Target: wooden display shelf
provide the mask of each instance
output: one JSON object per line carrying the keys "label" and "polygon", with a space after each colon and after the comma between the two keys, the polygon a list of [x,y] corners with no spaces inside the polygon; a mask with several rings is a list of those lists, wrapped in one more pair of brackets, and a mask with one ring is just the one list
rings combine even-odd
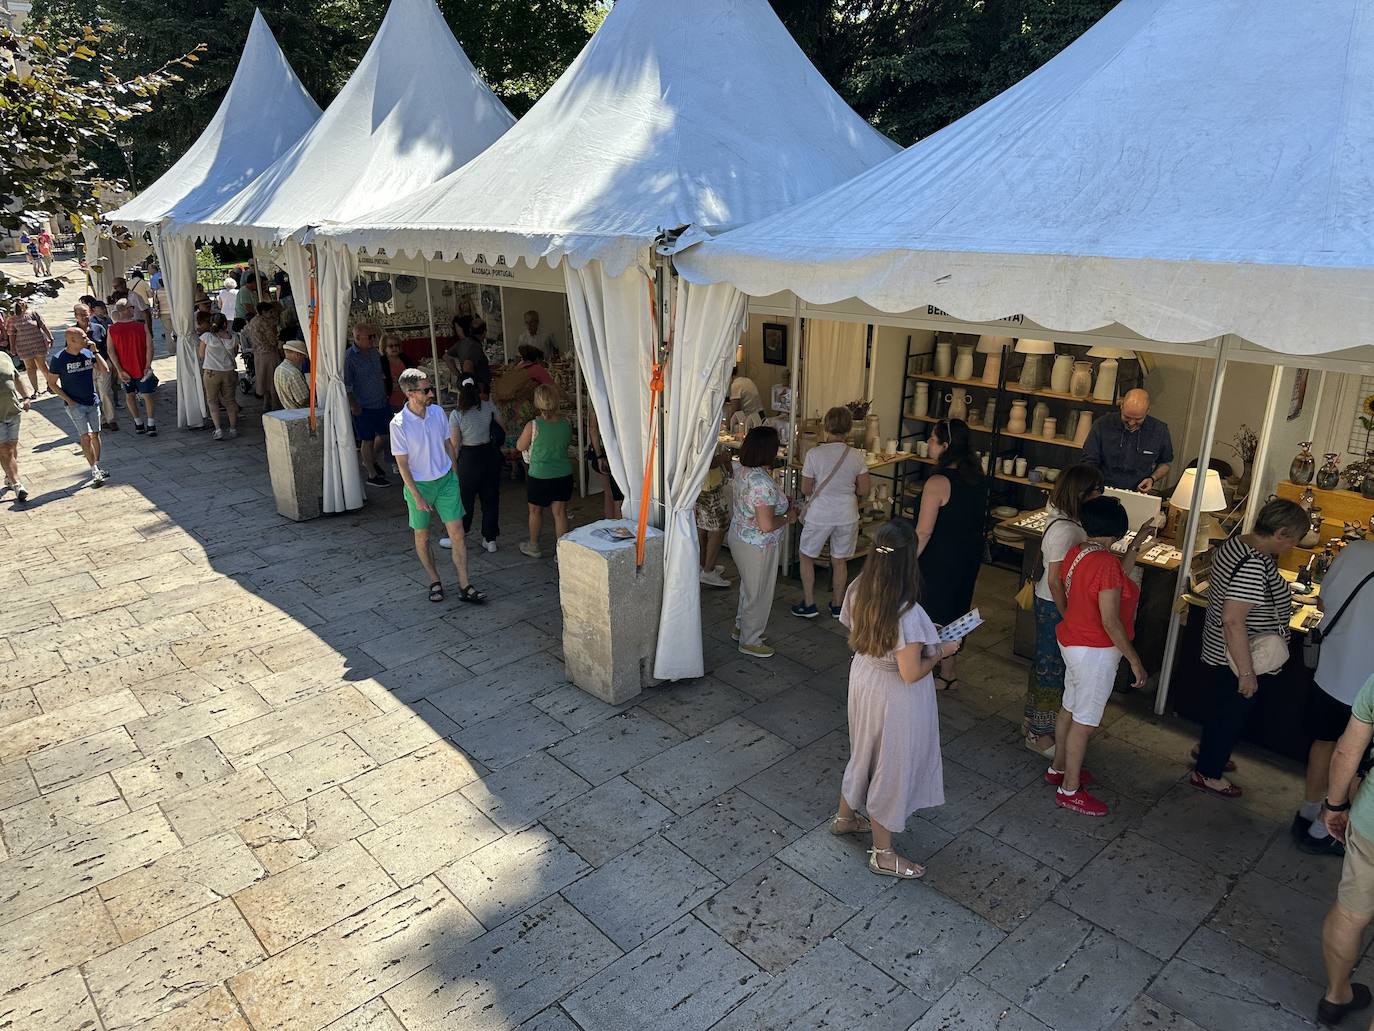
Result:
{"label": "wooden display shelf", "polygon": [[[1355,521],[1368,528],[1368,521],[1374,514],[1374,500],[1364,498],[1360,493],[1344,489],[1326,490],[1311,486],[1315,505],[1321,508],[1325,521],[1338,524]],[[1285,480],[1277,483],[1276,492],[1281,498],[1298,501],[1301,495],[1309,487]]]}
{"label": "wooden display shelf", "polygon": [[995,479],[1003,481],[1031,487],[1047,492],[1053,490],[1054,484],[1046,482],[1036,483],[1025,477],[1020,477],[1010,474],[1003,474],[1000,471],[992,474]]}
{"label": "wooden display shelf", "polygon": [[1077,443],[1070,439],[1051,437],[1029,433],[1016,433],[1005,429],[1001,431],[1001,436],[1058,446],[1078,450],[1082,450],[1082,445]]}
{"label": "wooden display shelf", "polygon": [[1080,404],[1104,408],[1116,408],[1116,402],[1099,401],[1090,396],[1082,398],[1066,393],[1055,392],[1044,388],[1025,388],[1016,383],[1007,382],[1005,386],[1006,391],[1012,393]]}
{"label": "wooden display shelf", "polygon": [[977,377],[965,380],[957,379],[951,376],[939,376],[933,373],[908,373],[907,379],[922,380],[959,386],[975,387],[987,390],[995,391],[999,388],[995,382],[990,384]]}

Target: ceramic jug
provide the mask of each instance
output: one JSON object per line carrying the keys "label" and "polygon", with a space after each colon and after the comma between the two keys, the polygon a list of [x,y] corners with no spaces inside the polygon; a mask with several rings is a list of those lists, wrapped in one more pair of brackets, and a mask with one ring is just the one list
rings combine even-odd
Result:
{"label": "ceramic jug", "polygon": [[877,413],[868,413],[864,421],[864,450],[869,451],[877,450],[880,438],[880,421]]}
{"label": "ceramic jug", "polygon": [[967,420],[968,405],[972,400],[972,396],[965,392],[957,390],[945,397],[949,405],[946,416],[950,420]]}
{"label": "ceramic jug", "polygon": [[1095,400],[1111,403],[1115,398],[1115,393],[1118,374],[1118,361],[1112,357],[1102,361],[1098,366],[1097,377],[1092,395]]}
{"label": "ceramic jug", "polygon": [[1311,484],[1315,471],[1315,460],[1311,450],[1312,442],[1300,442],[1301,450],[1294,458],[1290,466],[1290,482],[1301,485]]}
{"label": "ceramic jug", "polygon": [[1340,473],[1337,461],[1339,453],[1326,453],[1326,462],[1316,474],[1316,485],[1319,489],[1328,490],[1334,490],[1338,486]]}
{"label": "ceramic jug", "polygon": [[1072,355],[1056,355],[1052,369],[1050,381],[1050,389],[1056,393],[1069,394],[1074,362]]}
{"label": "ceramic jug", "polygon": [[929,411],[929,383],[924,381],[918,381],[916,385],[916,391],[914,401],[913,415],[916,417],[924,417],[928,415]]}
{"label": "ceramic jug", "polygon": [[1074,362],[1069,391],[1076,398],[1087,398],[1093,393],[1092,363],[1085,361]]}

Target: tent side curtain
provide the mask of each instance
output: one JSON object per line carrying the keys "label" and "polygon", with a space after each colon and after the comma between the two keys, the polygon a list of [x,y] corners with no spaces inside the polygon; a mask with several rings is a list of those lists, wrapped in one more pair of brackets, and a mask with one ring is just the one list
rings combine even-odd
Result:
{"label": "tent side curtain", "polygon": [[631,519],[638,515],[652,415],[649,410],[651,374],[656,342],[650,310],[649,250],[643,247],[638,262],[618,276],[596,260],[580,268],[563,265],[577,359],[583,373],[613,477],[625,495],[624,510]]}
{"label": "tent side curtain", "polygon": [[188,239],[166,239],[154,228],[152,235],[154,246],[163,275],[173,329],[177,336],[176,365],[178,386],[177,395],[177,427],[202,427],[208,414],[199,358],[194,305],[195,269],[195,243]]}
{"label": "tent side curtain", "polygon": [[[318,287],[318,366],[316,370],[317,398],[321,398],[323,443],[323,508],[328,514],[354,510],[363,506],[363,490],[348,398],[342,379],[353,281],[356,274],[357,256],[337,244],[316,244],[316,271]],[[304,259],[298,254],[292,256],[290,252],[303,246],[294,239],[287,242],[288,268],[302,268]],[[308,295],[307,276],[293,287],[293,298],[298,292]]]}
{"label": "tent side curtain", "polygon": [[718,445],[719,429],[736,348],[745,325],[747,297],[728,285],[698,286],[678,280],[673,351],[669,364],[663,453],[666,469],[665,563],[662,606],[654,670],[655,676],[666,681],[704,676],[701,623],[698,536],[693,511]]}

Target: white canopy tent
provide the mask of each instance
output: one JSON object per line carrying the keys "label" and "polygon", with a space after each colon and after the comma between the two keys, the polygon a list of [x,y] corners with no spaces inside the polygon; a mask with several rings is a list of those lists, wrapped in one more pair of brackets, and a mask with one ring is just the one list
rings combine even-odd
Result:
{"label": "white canopy tent", "polygon": [[[1374,142],[1374,0],[1324,0],[1297,8],[1283,0],[1124,0],[1089,32],[1037,72],[971,114],[850,183],[677,256],[683,278],[702,284],[729,283],[754,295],[789,290],[816,304],[852,298],[892,314],[930,305],[970,323],[989,323],[1014,313],[1057,332],[1091,331],[1117,323],[1151,341],[1202,342],[1197,351],[1218,357],[1198,466],[1208,464],[1227,356],[1255,353],[1254,344],[1294,356],[1344,351],[1328,360],[1347,364],[1374,344],[1374,182],[1367,157]],[[1162,712],[1178,627],[1172,627],[1157,703]],[[1195,535],[1203,481],[1199,477],[1184,540]]]}
{"label": "white canopy tent", "polygon": [[[617,481],[626,489],[628,510],[637,510],[652,419],[649,378],[659,339],[650,311],[654,243],[662,231],[687,227],[686,240],[749,222],[845,180],[891,155],[897,148],[850,110],[804,56],[764,0],[620,0],[575,62],[514,129],[470,164],[425,190],[320,234],[353,248],[492,262],[562,265],[573,312],[574,341]],[[677,343],[670,362],[663,460],[666,471],[667,570],[656,674],[669,680],[702,674],[694,506],[714,442],[745,299],[732,289],[697,292],[682,284],[673,292]]]}
{"label": "white canopy tent", "polygon": [[[309,325],[309,257],[304,248],[314,227],[358,218],[385,201],[416,191],[465,164],[508,130],[515,120],[478,75],[432,0],[393,0],[373,42],[349,81],[311,129],[260,176],[212,212],[178,222],[168,234],[179,239],[246,240],[258,245],[285,244],[285,258],[302,327]],[[345,248],[320,246],[315,256],[320,308],[317,380],[322,384],[325,448],[324,509],[332,513],[358,508],[363,500],[346,395],[341,378],[347,319],[355,262]]]}
{"label": "white canopy tent", "polygon": [[[291,69],[260,11],[255,12],[244,49],[231,84],[207,128],[174,165],[145,190],[106,216],[108,221],[136,232],[150,230],[166,285],[173,327],[184,345],[177,350],[178,426],[201,426],[206,415],[194,329],[194,238],[167,239],[161,229],[164,223],[202,218],[257,177],[304,134],[320,115],[320,110]],[[88,254],[95,241],[87,234]]]}

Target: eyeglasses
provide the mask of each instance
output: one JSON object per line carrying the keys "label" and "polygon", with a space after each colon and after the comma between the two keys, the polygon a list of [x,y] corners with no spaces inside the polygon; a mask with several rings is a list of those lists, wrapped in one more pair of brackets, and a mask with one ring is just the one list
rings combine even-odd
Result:
{"label": "eyeglasses", "polygon": [[426,386],[422,387],[418,387],[407,391],[408,393],[435,394],[435,388],[431,386]]}

